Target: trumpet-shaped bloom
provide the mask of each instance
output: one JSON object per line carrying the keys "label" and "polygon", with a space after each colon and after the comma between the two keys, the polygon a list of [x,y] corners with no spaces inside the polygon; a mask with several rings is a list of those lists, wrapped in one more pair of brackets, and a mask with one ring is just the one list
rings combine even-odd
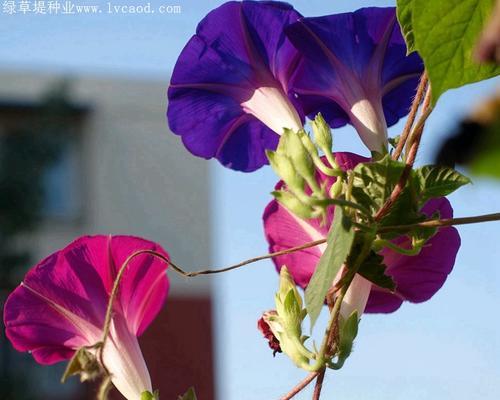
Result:
{"label": "trumpet-shaped bloom", "polygon": [[[432,297],[442,286],[453,267],[460,244],[460,238],[456,229],[452,227],[443,227],[426,244],[418,256],[406,256],[386,248],[381,251],[386,267],[386,274],[392,277],[396,285],[395,293],[379,287],[359,275],[356,276],[345,297],[341,312],[346,317],[357,308],[359,314],[364,312],[373,313],[388,313],[396,311],[405,300],[416,303],[424,302]],[[263,215],[265,232],[270,252],[283,250],[327,237],[334,212],[329,213],[327,224],[322,226],[319,219],[304,220],[294,215],[274,199],[267,207]],[[296,252],[276,257],[273,260],[278,271],[285,264],[298,286],[306,288],[320,258],[326,247],[326,243],[321,245]],[[421,212],[431,217],[437,210],[442,218],[451,218],[453,213],[450,203],[444,198],[428,200]],[[369,159],[350,153],[336,153],[336,161],[343,170],[353,169],[358,163],[370,161]],[[318,172],[318,181],[329,188],[336,180]],[[403,236],[396,239],[393,243],[404,246],[407,239]],[[281,181],[276,188],[283,186]]]}
{"label": "trumpet-shaped bloom", "polygon": [[168,93],[168,106],[167,115],[170,128],[175,134],[180,135],[185,146],[194,155],[208,159],[214,157],[227,167],[243,171],[252,171],[268,163],[265,153],[265,149],[275,149],[284,127],[296,130],[301,129],[303,117],[294,104],[294,98],[290,95],[288,82],[296,66],[298,54],[284,34],[284,27],[298,20],[300,16],[292,7],[284,3],[244,1],[226,3],[212,11],[199,23],[196,33],[184,47],[174,68]]}
{"label": "trumpet-shaped bloom", "polygon": [[[102,340],[106,309],[117,273],[126,259],[134,252],[140,250],[153,250],[168,257],[167,253],[157,244],[138,238],[127,236],[87,236],[78,239],[63,249],[49,256],[28,272],[23,281],[8,298],[4,310],[4,319],[7,336],[18,351],[30,351],[36,361],[42,364],[51,364],[71,358],[76,350],[85,346],[91,346]],[[143,391],[152,391],[151,380],[137,338],[153,320],[160,310],[165,300],[169,285],[164,263],[150,255],[140,254],[129,263],[120,282],[118,294],[114,301],[110,332],[103,351],[103,363],[110,373],[113,384],[128,399],[139,399]]]}
{"label": "trumpet-shaped bloom", "polygon": [[408,113],[418,82],[419,77],[423,70],[423,64],[417,53],[406,56],[407,49],[396,18],[395,8],[364,8],[354,12],[313,18],[305,18],[286,28],[287,36],[302,55],[301,61],[291,82],[291,86],[296,93],[307,114],[314,116],[320,111],[329,123],[334,128],[350,123],[356,128],[366,146],[371,150],[380,151],[387,144],[387,126],[391,126]]}

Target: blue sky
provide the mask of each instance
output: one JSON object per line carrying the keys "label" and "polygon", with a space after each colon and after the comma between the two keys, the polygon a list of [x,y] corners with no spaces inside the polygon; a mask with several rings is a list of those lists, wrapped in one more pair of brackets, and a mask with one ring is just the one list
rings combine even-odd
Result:
{"label": "blue sky", "polygon": [[[325,385],[325,399],[367,400],[390,399],[415,400],[419,399],[496,400],[500,391],[500,323],[498,319],[500,248],[500,222],[460,227],[462,243],[455,269],[443,289],[429,302],[419,305],[405,304],[395,315],[364,316],[354,353],[343,370],[329,375]],[[0,68],[11,68],[127,76],[140,79],[161,79],[167,86],[169,74],[181,49],[194,31],[198,21],[221,1],[170,0],[166,2],[152,2],[153,6],[162,4],[181,5],[182,13],[174,15],[132,15],[116,14],[48,16],[0,14]],[[278,278],[270,262],[261,262],[245,269],[214,277],[217,316],[218,384],[219,400],[276,399],[305,375],[282,356],[274,358],[254,327],[263,310],[271,309]],[[263,236],[261,215],[277,179],[268,167],[250,175],[225,170],[216,162],[208,162],[214,176],[214,265],[224,265],[267,252]],[[449,92],[441,98],[428,124],[417,163],[422,164],[432,160],[436,145],[477,101],[493,91],[496,79]],[[463,216],[499,211],[500,183],[476,179],[474,184],[451,196],[456,216]],[[291,2],[303,15],[312,16],[353,10],[364,5],[393,5],[392,1],[300,0]],[[351,127],[335,130],[336,149],[367,154]],[[99,4],[106,8],[105,1],[73,2],[77,4]],[[392,134],[399,134],[400,124],[390,129]],[[307,391],[296,399],[311,398]],[[142,4],[123,1],[119,4]]]}

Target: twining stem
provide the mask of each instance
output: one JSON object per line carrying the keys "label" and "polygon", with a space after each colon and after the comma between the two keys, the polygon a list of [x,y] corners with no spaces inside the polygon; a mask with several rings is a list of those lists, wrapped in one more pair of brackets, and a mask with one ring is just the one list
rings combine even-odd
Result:
{"label": "twining stem", "polygon": [[413,224],[405,225],[380,227],[377,233],[381,233],[397,231],[409,231],[416,228],[425,228],[440,227],[456,225],[461,225],[485,222],[500,221],[500,213],[493,213],[478,216],[455,218],[441,219],[429,220]]}
{"label": "twining stem", "polygon": [[390,210],[403,191],[410,175],[414,164],[420,143],[420,141],[426,121],[432,111],[432,107],[430,106],[431,94],[431,89],[428,88],[422,108],[422,114],[412,130],[408,138],[407,143],[410,147],[407,153],[405,167],[398,182],[387,200],[374,216],[375,221],[380,221]]}
{"label": "twining stem", "polygon": [[[220,273],[233,270],[256,262],[275,257],[292,253],[314,247],[326,243],[327,239],[323,238],[279,251],[251,258],[230,266],[218,269],[205,269],[192,272],[188,272],[175,264],[159,253],[152,250],[141,250],[134,254],[149,254],[157,257],[172,267],[179,274],[186,277],[193,277],[201,275]],[[485,222],[500,221],[500,213],[492,213],[483,215],[467,217],[430,220],[408,225],[392,226],[386,226],[378,228],[377,233],[384,233],[392,231],[407,231],[421,227],[437,227],[468,224]]]}
{"label": "twining stem", "polygon": [[184,276],[189,277],[193,277],[201,275],[213,274],[225,272],[233,270],[244,266],[253,263],[263,260],[279,256],[288,254],[322,244],[326,242],[326,239],[320,239],[315,241],[310,242],[283,250],[252,258],[248,259],[236,264],[226,267],[218,269],[206,269],[193,272],[187,272],[182,269],[170,261],[168,261],[171,267],[177,272]]}
{"label": "twining stem", "polygon": [[336,329],[338,325],[338,321],[342,303],[349,287],[356,274],[358,269],[369,253],[373,243],[374,235],[373,237],[365,238],[363,245],[353,265],[348,266],[348,276],[344,284],[341,289],[339,294],[335,300],[334,305],[330,313],[330,318],[327,325],[326,334],[323,339],[316,361],[315,368],[320,368],[331,355],[331,347],[334,342]]}
{"label": "twining stem", "polygon": [[411,107],[409,115],[403,130],[396,148],[392,156],[392,160],[398,160],[406,143],[407,139],[415,120],[419,106],[423,98],[428,80],[427,73],[425,70],[421,77],[417,92]]}
{"label": "twining stem", "polygon": [[313,394],[313,396],[312,400],[319,400],[320,398],[321,392],[326,370],[324,367],[319,373],[318,377],[317,378]]}
{"label": "twining stem", "polygon": [[280,400],[290,400],[307,386],[318,376],[320,372],[318,371],[314,371],[316,372],[311,372],[308,376],[296,385],[295,387],[282,397],[281,396]]}

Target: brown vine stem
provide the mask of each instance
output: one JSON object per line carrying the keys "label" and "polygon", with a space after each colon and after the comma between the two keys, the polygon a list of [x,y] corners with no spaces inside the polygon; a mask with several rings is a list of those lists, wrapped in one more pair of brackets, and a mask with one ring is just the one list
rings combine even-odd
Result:
{"label": "brown vine stem", "polygon": [[428,81],[427,74],[425,70],[421,77],[419,85],[417,89],[416,95],[412,104],[408,118],[402,132],[401,136],[396,148],[392,156],[392,160],[397,160],[400,156],[405,145],[409,134],[414,123],[418,110],[420,104],[423,98]]}
{"label": "brown vine stem", "polygon": [[206,269],[193,272],[187,272],[182,269],[170,261],[168,262],[174,270],[184,276],[188,277],[192,277],[200,275],[214,274],[233,270],[252,263],[282,255],[288,254],[322,244],[326,242],[326,237],[325,239],[321,239],[283,250],[252,258],[230,266],[219,269]]}
{"label": "brown vine stem", "polygon": [[379,221],[387,214],[398,198],[404,189],[414,164],[418,150],[425,123],[432,111],[432,107],[430,106],[431,94],[430,88],[428,88],[422,109],[422,114],[412,130],[412,131],[407,140],[407,147],[410,146],[406,160],[406,165],[397,184],[394,188],[391,194],[387,200],[374,216],[375,221]]}
{"label": "brown vine stem", "polygon": [[290,400],[307,386],[318,376],[320,372],[316,371],[309,374],[305,379],[300,382],[291,390],[285,395],[279,399],[282,400]]}
{"label": "brown vine stem", "polygon": [[482,215],[469,217],[455,218],[432,220],[424,221],[419,223],[407,225],[393,226],[388,226],[379,228],[378,232],[380,233],[398,231],[408,231],[415,228],[443,227],[448,226],[457,225],[461,225],[485,222],[500,221],[500,213],[494,213]]}
{"label": "brown vine stem", "polygon": [[323,368],[319,373],[316,382],[313,395],[312,400],[319,400],[320,398],[322,388],[325,375],[325,368]]}
{"label": "brown vine stem", "polygon": [[[288,254],[316,246],[327,242],[327,238],[317,240],[305,243],[299,246],[292,247],[284,250],[255,257],[230,266],[219,269],[207,269],[191,272],[187,272],[159,253],[152,250],[141,250],[131,255],[135,257],[140,254],[149,254],[157,257],[169,265],[177,272],[183,276],[188,277],[192,277],[209,274],[214,274],[233,270],[252,263],[282,255]],[[380,227],[377,232],[382,233],[392,231],[404,231],[419,227],[437,227],[470,224],[484,222],[500,221],[500,213],[494,213],[476,216],[455,218],[432,220],[425,221],[415,224],[410,225],[390,226]]]}

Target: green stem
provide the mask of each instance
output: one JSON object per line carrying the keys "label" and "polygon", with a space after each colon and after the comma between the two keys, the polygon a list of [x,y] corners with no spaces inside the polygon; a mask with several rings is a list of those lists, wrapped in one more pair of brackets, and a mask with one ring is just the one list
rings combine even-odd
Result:
{"label": "green stem", "polygon": [[386,247],[391,249],[401,254],[409,256],[414,256],[419,254],[421,250],[421,247],[413,247],[409,249],[405,248],[402,247],[395,244],[388,240],[382,239],[378,239],[375,244],[376,246],[380,246],[381,248]]}
{"label": "green stem", "polygon": [[336,299],[330,315],[325,336],[324,336],[320,350],[317,356],[316,362],[312,367],[312,371],[317,371],[324,367],[328,364],[328,358],[326,356],[338,318],[343,300],[351,283],[355,276],[361,264],[369,254],[374,240],[374,233],[367,238],[365,240],[357,258],[354,263],[349,269],[349,276]]}

